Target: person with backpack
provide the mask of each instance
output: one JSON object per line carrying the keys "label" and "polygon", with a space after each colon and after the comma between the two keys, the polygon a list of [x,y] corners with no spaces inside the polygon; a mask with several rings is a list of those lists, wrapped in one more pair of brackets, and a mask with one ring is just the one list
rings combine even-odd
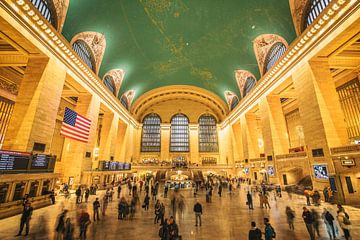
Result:
{"label": "person with backpack", "polygon": [[325,208],[322,214],[322,218],[324,221],[326,228],[328,234],[330,238],[330,240],[332,240],[336,239],[336,236],[334,224],[334,220],[335,220],[331,213]]}
{"label": "person with backpack", "polygon": [[290,230],[294,231],[294,225],[295,211],[293,210],[288,206],[286,208],[286,212],[287,220],[289,227]]}
{"label": "person with backpack", "polygon": [[260,229],[256,227],[256,223],[254,221],[252,222],[251,223],[251,229],[249,230],[248,239],[251,240],[261,240],[262,234]]}
{"label": "person with backpack", "polygon": [[193,210],[195,214],[196,221],[196,225],[194,226],[198,226],[198,220],[199,218],[200,228],[202,225],[202,221],[201,217],[202,213],[202,206],[199,202],[198,200],[194,206]]}
{"label": "person with backpack", "polygon": [[265,240],[271,240],[275,238],[276,237],[276,233],[274,229],[271,225],[268,218],[264,218],[265,229],[264,233],[265,237]]}
{"label": "person with backpack", "polygon": [[351,227],[351,223],[349,219],[349,215],[345,212],[344,208],[342,208],[341,211],[338,212],[338,214],[337,218],[341,228],[342,228],[346,240],[350,240],[351,238],[350,231]]}
{"label": "person with backpack", "polygon": [[302,217],[304,221],[311,240],[315,240],[315,235],[313,227],[313,223],[314,221],[312,213],[305,207],[303,207],[303,212]]}

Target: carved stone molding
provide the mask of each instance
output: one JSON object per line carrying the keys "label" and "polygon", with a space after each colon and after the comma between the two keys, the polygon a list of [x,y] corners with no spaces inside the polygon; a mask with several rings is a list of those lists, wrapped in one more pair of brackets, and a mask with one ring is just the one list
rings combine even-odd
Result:
{"label": "carved stone molding", "polygon": [[249,77],[250,77],[256,80],[256,78],[251,72],[244,70],[237,69],[239,70],[235,70],[235,76],[240,92],[242,99],[244,96],[244,89],[246,81]]}
{"label": "carved stone molding", "polygon": [[16,84],[12,84],[2,80],[0,80],[0,88],[12,94],[13,95],[17,95],[18,93],[18,86]]}
{"label": "carved stone molding", "polygon": [[311,0],[289,0],[289,3],[291,11],[293,21],[294,25],[297,35],[300,35],[301,33],[302,27],[304,20],[304,18],[305,10],[308,5],[310,1]]}
{"label": "carved stone molding", "polygon": [[114,82],[115,87],[116,95],[117,96],[121,87],[121,85],[125,75],[125,71],[122,69],[115,69],[108,71],[104,76],[104,78],[109,75],[110,76],[111,76]]}
{"label": "carved stone molding", "polygon": [[82,40],[86,42],[91,49],[94,55],[96,66],[96,73],[98,73],[105,52],[106,46],[106,40],[104,35],[100,33],[94,32],[82,32],[74,36],[70,44],[72,45],[75,41],[80,40]]}
{"label": "carved stone molding", "polygon": [[63,28],[66,17],[67,12],[69,4],[69,0],[53,0],[53,3],[56,11],[57,17],[58,32],[60,32],[61,33]]}
{"label": "carved stone molding", "polygon": [[264,69],[265,59],[268,53],[271,48],[275,43],[279,42],[283,43],[288,49],[288,44],[286,40],[280,36],[279,36],[275,34],[265,34],[258,36],[253,42],[253,46],[255,54],[258,64],[261,75],[265,74],[263,73]]}

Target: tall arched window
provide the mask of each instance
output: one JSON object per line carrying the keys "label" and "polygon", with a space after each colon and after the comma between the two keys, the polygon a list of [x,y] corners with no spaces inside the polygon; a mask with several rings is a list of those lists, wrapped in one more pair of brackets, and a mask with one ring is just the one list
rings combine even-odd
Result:
{"label": "tall arched window", "polygon": [[243,97],[245,97],[252,89],[256,84],[256,80],[252,77],[248,77],[245,83],[243,91]]}
{"label": "tall arched window", "polygon": [[161,136],[160,125],[161,121],[160,117],[156,114],[153,113],[148,115],[143,119],[142,137],[141,142],[141,151],[144,152],[160,152],[161,143],[160,138],[161,140]]}
{"label": "tall arched window", "polygon": [[217,122],[215,118],[211,115],[205,114],[206,115],[202,115],[199,119],[199,151],[202,152],[218,152],[218,145],[217,128],[216,124]]}
{"label": "tall arched window", "polygon": [[121,104],[128,110],[129,110],[129,106],[127,97],[124,95],[123,95],[120,100]]}
{"label": "tall arched window", "polygon": [[116,90],[116,88],[114,82],[113,77],[109,75],[107,75],[105,76],[103,81],[105,86],[116,96],[117,95]]}
{"label": "tall arched window", "polygon": [[173,116],[171,120],[171,126],[170,147],[170,151],[173,152],[188,152],[189,150],[189,121],[187,117],[183,114],[178,114],[174,116]]}
{"label": "tall arched window", "polygon": [[331,1],[332,0],[310,0],[308,5],[305,11],[304,22],[302,31],[303,30],[305,30],[308,26],[312,24],[312,23],[321,13]]}
{"label": "tall arched window", "polygon": [[239,101],[238,97],[236,96],[234,96],[231,101],[230,108],[230,110],[232,110],[238,105]]}
{"label": "tall arched window", "polygon": [[74,50],[78,55],[94,73],[95,71],[96,73],[95,68],[96,66],[94,58],[92,51],[85,41],[79,39],[72,44],[73,51]]}
{"label": "tall arched window", "polygon": [[270,49],[265,59],[265,63],[264,65],[265,69],[264,70],[264,75],[268,70],[272,69],[271,68],[280,58],[286,51],[286,47],[283,43],[279,42],[278,42],[274,44],[273,45]]}
{"label": "tall arched window", "polygon": [[30,0],[33,5],[38,9],[42,16],[50,22],[53,26],[53,27],[57,29],[57,16],[55,7],[52,0]]}

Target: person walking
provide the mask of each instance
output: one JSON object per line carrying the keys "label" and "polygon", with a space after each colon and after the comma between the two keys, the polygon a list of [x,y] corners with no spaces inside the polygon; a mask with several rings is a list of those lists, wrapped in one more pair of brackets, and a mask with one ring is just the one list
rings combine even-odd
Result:
{"label": "person walking", "polygon": [[87,188],[85,190],[85,201],[87,204],[88,200],[90,194],[90,190],[91,189]]}
{"label": "person walking", "polygon": [[338,214],[337,218],[341,228],[342,228],[346,240],[350,240],[352,239],[350,233],[351,226],[351,222],[350,222],[348,214],[345,212],[344,208],[340,208],[342,209],[338,212]]}
{"label": "person walking", "polygon": [[302,217],[304,221],[311,240],[315,240],[315,235],[313,227],[313,223],[314,221],[312,213],[305,207],[303,207],[303,212]]}
{"label": "person walking", "polygon": [[179,238],[179,232],[178,225],[177,225],[173,216],[169,216],[171,217],[168,219],[167,227],[168,227],[169,236],[169,240],[178,240]]}
{"label": "person walking", "polygon": [[86,238],[86,234],[88,225],[92,222],[90,220],[90,215],[86,212],[83,209],[79,220],[80,232],[79,237],[81,240],[85,240]]}
{"label": "person walking", "polygon": [[74,238],[74,226],[71,222],[71,219],[69,218],[67,218],[65,222],[65,226],[64,237],[63,239],[66,240],[73,240]]}
{"label": "person walking", "polygon": [[56,229],[56,239],[60,240],[64,238],[63,237],[65,230],[65,221],[66,215],[68,211],[69,210],[64,209],[60,215],[58,216],[57,225],[55,231]]}
{"label": "person walking", "polygon": [[160,219],[159,217],[161,209],[161,205],[160,200],[157,200],[154,207],[155,208],[154,210],[155,216],[154,220],[154,224],[157,224]]}
{"label": "person walking", "polygon": [[267,208],[271,209],[269,202],[269,199],[267,194],[265,192],[263,195],[263,206],[264,204],[266,209]]}
{"label": "person walking", "polygon": [[222,183],[220,182],[218,189],[218,194],[220,198],[222,194]]}
{"label": "person walking", "polygon": [[25,236],[27,236],[29,234],[30,224],[31,217],[33,212],[33,207],[32,209],[31,204],[30,202],[26,202],[23,210],[20,222],[20,226],[19,233],[15,236],[21,236],[24,227],[26,224]]}
{"label": "person walking", "polygon": [[286,209],[285,213],[286,211],[287,220],[289,227],[289,229],[294,231],[294,225],[295,211],[293,210],[288,206],[287,205]]}
{"label": "person walking", "polygon": [[253,205],[253,201],[252,196],[249,190],[247,193],[247,203],[249,210],[253,210],[254,209]]}
{"label": "person walking", "polygon": [[194,226],[198,226],[198,220],[199,218],[200,228],[202,225],[202,217],[201,219],[202,213],[202,206],[199,202],[198,200],[194,206],[193,210],[195,214],[196,221],[196,225]]}
{"label": "person walking", "polygon": [[271,240],[276,237],[276,233],[274,229],[271,225],[268,218],[264,218],[265,229],[264,232],[265,236],[265,240]]}
{"label": "person walking", "polygon": [[102,216],[105,216],[106,214],[106,212],[108,204],[109,198],[107,194],[105,194],[103,198],[102,211]]}
{"label": "person walking", "polygon": [[81,202],[81,187],[79,186],[76,191],[75,193],[76,195],[76,204],[82,203]]}
{"label": "person walking", "polygon": [[98,198],[96,198],[96,199],[93,203],[93,219],[95,223],[96,219],[99,221],[100,220],[99,215],[100,203]]}
{"label": "person walking", "polygon": [[261,240],[262,234],[260,229],[256,227],[256,224],[253,220],[251,223],[251,229],[249,230],[248,239],[249,240]]}
{"label": "person walking", "polygon": [[312,209],[311,211],[313,218],[314,221],[313,222],[314,229],[318,237],[320,237],[320,228],[319,230],[320,222],[320,217],[318,213],[315,209]]}
{"label": "person walking", "polygon": [[330,213],[325,207],[321,217],[324,221],[328,235],[329,235],[330,240],[332,240],[336,239],[336,234],[334,224],[334,220],[335,220],[331,213]]}
{"label": "person walking", "polygon": [[120,198],[121,190],[121,184],[120,182],[117,188],[117,198],[119,199]]}
{"label": "person walking", "polygon": [[143,208],[147,211],[149,208],[150,198],[148,194],[147,193],[144,199],[143,206]]}

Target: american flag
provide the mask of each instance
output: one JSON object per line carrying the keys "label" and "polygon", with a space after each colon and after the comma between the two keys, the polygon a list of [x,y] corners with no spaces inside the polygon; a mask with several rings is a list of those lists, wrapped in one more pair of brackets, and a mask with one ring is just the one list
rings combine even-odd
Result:
{"label": "american flag", "polygon": [[74,111],[66,107],[65,110],[63,122],[60,133],[64,136],[78,141],[84,142],[88,142],[89,137],[89,133],[91,124],[91,120],[88,119],[78,114]]}

